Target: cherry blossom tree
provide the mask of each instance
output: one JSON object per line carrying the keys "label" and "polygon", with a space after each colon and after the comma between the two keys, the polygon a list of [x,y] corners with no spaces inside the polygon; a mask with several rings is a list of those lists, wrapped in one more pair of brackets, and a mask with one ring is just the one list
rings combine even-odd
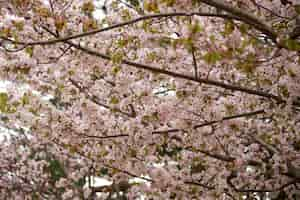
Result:
{"label": "cherry blossom tree", "polygon": [[[300,175],[300,41],[300,1],[293,0],[109,0],[102,6],[91,0],[0,0],[0,79],[13,83],[7,92],[0,93],[1,125],[15,132],[8,137],[2,136],[0,152],[0,199],[7,199],[150,199],[299,199]],[[113,181],[112,185],[100,187],[91,184],[91,177],[100,177]],[[107,14],[101,19],[94,15],[102,9]],[[25,85],[30,89],[24,92],[17,89]]]}

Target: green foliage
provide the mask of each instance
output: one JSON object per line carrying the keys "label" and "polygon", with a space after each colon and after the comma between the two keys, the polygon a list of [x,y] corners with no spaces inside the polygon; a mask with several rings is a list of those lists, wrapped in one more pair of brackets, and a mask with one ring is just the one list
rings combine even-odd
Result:
{"label": "green foliage", "polygon": [[28,66],[20,66],[12,68],[12,72],[16,73],[17,74],[24,75],[28,75],[30,71],[30,67]]}
{"label": "green foliage", "polygon": [[65,177],[66,177],[66,174],[64,170],[63,166],[60,162],[60,161],[55,159],[51,159],[47,162],[49,162],[48,170],[50,174],[51,178],[54,182],[58,181],[60,178]]}
{"label": "green foliage", "polygon": [[139,0],[128,0],[128,1],[131,5],[135,7],[139,7],[140,5],[140,4]]}
{"label": "green foliage", "polygon": [[200,159],[197,157],[198,158],[194,158],[192,162],[191,168],[191,172],[192,174],[196,173],[200,173],[208,168],[205,165],[204,161]]}
{"label": "green foliage", "polygon": [[179,43],[183,43],[184,46],[188,51],[190,54],[193,50],[194,46],[193,41],[191,37],[181,40],[178,40]]}
{"label": "green foliage", "polygon": [[203,58],[206,62],[208,64],[216,64],[216,62],[221,60],[222,58],[221,54],[215,51],[211,51],[213,52],[207,52],[203,57]]}
{"label": "green foliage", "polygon": [[166,37],[163,37],[159,38],[159,45],[164,48],[168,48],[172,43],[170,38]]}
{"label": "green foliage", "polygon": [[92,1],[89,1],[85,3],[82,5],[82,11],[86,14],[91,14],[95,9],[95,7]]}
{"label": "green foliage", "polygon": [[122,60],[124,55],[122,54],[124,53],[119,52],[115,52],[112,56],[112,61],[114,64],[118,64],[121,63]]}
{"label": "green foliage", "polygon": [[300,43],[298,41],[290,39],[286,39],[288,40],[283,41],[284,44],[289,50],[294,51],[299,51],[300,49]]}
{"label": "green foliage", "polygon": [[187,97],[188,96],[188,92],[184,90],[179,90],[177,91],[176,92],[176,97],[180,99],[183,98]]}
{"label": "green foliage", "polygon": [[248,75],[253,74],[253,73],[255,69],[255,65],[251,62],[246,62],[248,61],[243,62],[241,61],[240,63],[240,61],[236,64],[236,68],[242,72]]}
{"label": "green foliage", "polygon": [[129,40],[124,39],[120,39],[118,40],[117,41],[117,46],[121,48],[126,47],[128,45],[129,41]]}
{"label": "green foliage", "polygon": [[188,28],[190,32],[191,35],[196,35],[194,34],[199,33],[203,31],[203,29],[200,25],[198,21],[194,24],[189,24]]}
{"label": "green foliage", "polygon": [[8,94],[6,93],[2,93],[4,92],[0,93],[0,110],[2,113],[6,113],[8,109]]}
{"label": "green foliage", "polygon": [[284,97],[288,98],[289,96],[289,91],[286,85],[280,85],[278,88],[281,95]]}
{"label": "green foliage", "polygon": [[227,21],[226,21],[223,34],[224,36],[228,36],[229,35],[234,31],[235,27],[233,21],[229,20]]}
{"label": "green foliage", "polygon": [[162,0],[162,3],[164,3],[169,7],[173,6],[176,2],[175,0]]}
{"label": "green foliage", "polygon": [[27,47],[26,46],[25,51],[29,56],[30,57],[34,56],[33,55],[33,46],[29,46],[31,47]]}
{"label": "green foliage", "polygon": [[246,34],[247,32],[250,28],[251,27],[247,24],[242,24],[239,26],[239,30],[242,34]]}
{"label": "green foliage", "polygon": [[21,102],[22,106],[29,104],[30,101],[29,96],[27,93],[24,93],[23,97],[21,98]]}
{"label": "green foliage", "polygon": [[85,185],[86,181],[86,179],[87,178],[83,177],[81,178],[76,182],[73,184],[76,186],[80,188],[81,188]]}
{"label": "green foliage", "polygon": [[116,66],[112,67],[112,73],[111,71],[112,75],[117,75],[118,73],[119,71],[120,73],[121,67],[119,66]]}
{"label": "green foliage", "polygon": [[[296,151],[300,151],[300,139],[296,141],[295,140],[293,145]],[[300,134],[299,132],[298,134]]]}
{"label": "green foliage", "polygon": [[151,123],[159,120],[159,117],[157,112],[154,112],[150,115],[144,115],[142,118],[142,123],[145,125],[147,125]]}
{"label": "green foliage", "polygon": [[150,2],[144,1],[144,9],[149,12],[159,12],[159,10],[157,2],[155,1]]}
{"label": "green foliage", "polygon": [[294,4],[294,8],[297,13],[300,14],[300,4],[296,4],[295,6]]}
{"label": "green foliage", "polygon": [[172,148],[168,147],[169,146],[165,143],[159,146],[157,146],[156,150],[159,155],[162,156],[176,157],[183,149],[182,147],[178,146]]}
{"label": "green foliage", "polygon": [[119,99],[115,96],[112,96],[110,100],[110,104],[118,104],[119,103]]}
{"label": "green foliage", "polygon": [[107,169],[109,168],[102,167],[98,173],[99,176],[103,176],[108,175],[109,170]]}
{"label": "green foliage", "polygon": [[37,193],[35,192],[34,191],[31,195],[31,199],[34,200],[39,200],[39,197]]}
{"label": "green foliage", "polygon": [[12,22],[14,26],[14,28],[15,26],[18,31],[23,31],[24,27],[24,22],[23,21],[19,21],[13,20]]}

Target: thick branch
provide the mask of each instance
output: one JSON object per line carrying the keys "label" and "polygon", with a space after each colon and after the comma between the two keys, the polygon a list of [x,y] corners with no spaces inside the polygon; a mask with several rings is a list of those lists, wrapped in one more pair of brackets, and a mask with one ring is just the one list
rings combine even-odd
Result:
{"label": "thick branch", "polygon": [[[192,81],[194,82],[201,83],[218,87],[230,90],[243,92],[245,93],[263,97],[277,101],[278,103],[282,103],[285,102],[284,100],[279,97],[269,93],[261,91],[251,89],[240,86],[233,85],[213,80],[209,79],[200,78],[196,78],[192,76],[182,74],[158,68],[148,65],[134,62],[123,59],[121,63],[132,66],[139,69],[142,69],[156,73],[167,75],[172,77],[179,78]],[[88,54],[99,57],[103,59],[109,60],[113,59],[109,56],[93,50],[86,48],[68,41],[65,43],[67,43],[71,45],[77,49],[82,51]]]}
{"label": "thick branch", "polygon": [[265,22],[257,17],[245,11],[231,5],[230,4],[220,0],[198,0],[198,1],[214,7],[225,11],[239,18],[240,18],[240,20],[254,27],[258,30],[270,37],[275,44],[276,42],[277,35],[276,32],[272,30],[272,28],[268,26]]}
{"label": "thick branch", "polygon": [[47,40],[41,41],[31,42],[19,41],[15,41],[3,36],[0,36],[1,39],[11,42],[15,44],[27,46],[45,45],[49,45],[68,41],[69,40],[86,37],[89,36],[99,33],[123,27],[125,26],[134,24],[140,21],[144,21],[145,20],[158,18],[175,17],[183,16],[184,17],[194,16],[213,17],[217,17],[227,19],[231,19],[240,20],[240,18],[226,14],[205,13],[199,12],[185,13],[181,12],[183,13],[167,13],[148,15],[136,18],[136,19],[131,20],[113,25],[112,25],[108,27],[97,29],[90,31],[82,33],[64,37],[60,38],[55,38]]}

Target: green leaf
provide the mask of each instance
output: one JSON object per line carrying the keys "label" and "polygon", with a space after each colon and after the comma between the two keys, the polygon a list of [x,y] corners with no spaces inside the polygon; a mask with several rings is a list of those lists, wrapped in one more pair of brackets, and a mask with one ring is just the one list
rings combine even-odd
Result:
{"label": "green leaf", "polygon": [[204,60],[209,64],[214,64],[218,61],[222,59],[222,57],[218,52],[212,51],[214,52],[207,52],[203,57]]}
{"label": "green leaf", "polygon": [[300,4],[296,4],[298,5],[294,5],[294,8],[297,13],[300,14]]}
{"label": "green leaf", "polygon": [[5,113],[6,111],[7,113],[8,103],[7,105],[8,101],[8,94],[6,93],[0,93],[0,111]]}
{"label": "green leaf", "polygon": [[117,97],[113,96],[112,98],[111,96],[110,103],[111,104],[118,104],[119,103],[119,99]]}
{"label": "green leaf", "polygon": [[130,40],[124,39],[121,39],[117,40],[117,45],[119,48],[126,47],[129,41]]}
{"label": "green leaf", "polygon": [[86,181],[85,177],[80,178],[77,182],[76,181],[74,185],[80,188],[81,188],[85,185]]}
{"label": "green leaf", "polygon": [[202,163],[204,161],[200,161],[196,162],[193,162],[191,166],[191,172],[192,174],[196,173],[200,173],[205,170],[206,170],[206,166]]}
{"label": "green leaf", "polygon": [[251,62],[238,62],[236,66],[237,69],[244,73],[249,75],[254,73],[255,68],[256,68],[254,64]]}
{"label": "green leaf", "polygon": [[109,170],[107,169],[109,168],[102,167],[100,170],[98,175],[101,176],[109,175],[108,174]]}
{"label": "green leaf", "polygon": [[294,141],[293,146],[296,151],[300,151],[300,139],[296,141]]}
{"label": "green leaf", "polygon": [[166,48],[172,44],[171,39],[166,37],[163,37],[159,38],[159,44],[161,47]]}
{"label": "green leaf", "polygon": [[173,5],[177,2],[174,0],[164,0],[161,2],[165,3],[168,7],[175,6]]}
{"label": "green leaf", "polygon": [[31,68],[28,66],[19,66],[21,67],[17,67],[13,68],[13,72],[15,73],[24,74],[26,75],[29,74]]}
{"label": "green leaf", "polygon": [[202,31],[203,31],[203,29],[198,22],[194,24],[190,24],[188,27],[188,28],[192,35],[193,35]]}
{"label": "green leaf", "polygon": [[232,21],[230,20],[226,22],[225,25],[225,26],[223,34],[226,36],[230,35],[233,31],[234,31],[235,27]]}
{"label": "green leaf", "polygon": [[239,27],[239,29],[242,34],[246,34],[250,27],[248,24],[241,24]]}
{"label": "green leaf", "polygon": [[57,181],[61,178],[64,177],[66,177],[66,174],[64,170],[62,165],[59,160],[54,159],[50,159],[52,160],[49,160],[49,164],[48,169],[50,173],[51,177],[52,180],[56,182]]}
{"label": "green leaf", "polygon": [[21,102],[23,106],[29,104],[29,97],[27,93],[25,93],[21,99]]}
{"label": "green leaf", "polygon": [[284,41],[284,43],[287,48],[292,51],[299,51],[300,49],[300,43],[295,40],[289,39],[288,39]]}
{"label": "green leaf", "polygon": [[118,73],[121,69],[121,67],[119,66],[114,66],[112,69],[112,75],[117,75]]}
{"label": "green leaf", "polygon": [[188,95],[187,91],[183,90],[179,90],[177,91],[176,92],[176,97],[180,99],[183,98],[187,97]]}
{"label": "green leaf", "polygon": [[31,199],[34,200],[39,200],[39,197],[36,192],[33,192],[31,195]]}
{"label": "green leaf", "polygon": [[178,155],[176,154],[179,154],[183,149],[183,148],[178,146],[178,147],[171,148],[167,146],[169,145],[165,144],[162,144],[164,145],[157,146],[156,150],[160,156],[165,156],[174,157]]}
{"label": "green leaf", "polygon": [[95,7],[92,1],[89,1],[85,3],[82,5],[82,11],[87,14],[91,14],[95,9]]}
{"label": "green leaf", "polygon": [[123,58],[123,54],[121,52],[117,52],[113,54],[112,57],[112,61],[114,64],[118,64],[121,63],[121,62]]}
{"label": "green leaf", "polygon": [[147,57],[146,55],[147,60],[151,61],[151,62],[155,61],[158,57],[159,56],[155,53],[157,52],[151,52],[147,53]]}
{"label": "green leaf", "polygon": [[144,1],[144,9],[149,12],[159,12],[158,3],[155,1],[150,2],[146,1]]}
{"label": "green leaf", "polygon": [[289,95],[289,91],[286,85],[282,85],[278,87],[279,91],[282,96],[287,98],[288,96],[289,98],[290,93]]}
{"label": "green leaf", "polygon": [[18,31],[23,31],[24,27],[24,22],[22,21],[17,21],[13,20],[12,22],[14,26],[15,26]]}
{"label": "green leaf", "polygon": [[128,0],[128,1],[131,5],[135,7],[139,7],[139,0]]}
{"label": "green leaf", "polygon": [[180,42],[184,42],[183,43],[185,47],[188,51],[190,54],[193,50],[194,46],[192,38],[186,38],[188,39],[184,39],[184,40]]}

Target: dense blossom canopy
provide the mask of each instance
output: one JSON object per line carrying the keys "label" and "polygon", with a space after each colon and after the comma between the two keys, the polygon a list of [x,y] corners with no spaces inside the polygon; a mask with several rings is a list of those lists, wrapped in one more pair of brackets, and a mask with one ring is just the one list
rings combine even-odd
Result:
{"label": "dense blossom canopy", "polygon": [[[293,0],[107,0],[102,7],[98,1],[86,0],[0,0],[0,79],[10,84],[6,92],[0,92],[1,125],[9,130],[10,136],[1,134],[0,163],[0,199],[187,199],[300,199],[300,53],[300,1]],[[96,186],[90,182],[92,177],[101,177],[114,182],[107,186]],[[105,11],[105,16],[99,17],[99,11]]]}

